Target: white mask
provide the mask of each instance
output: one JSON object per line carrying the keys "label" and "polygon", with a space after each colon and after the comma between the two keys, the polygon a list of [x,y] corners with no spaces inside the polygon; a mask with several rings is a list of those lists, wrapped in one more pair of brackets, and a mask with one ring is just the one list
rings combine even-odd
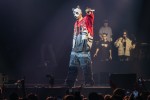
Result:
{"label": "white mask", "polygon": [[82,13],[81,9],[79,8],[72,8],[73,13],[75,18],[78,18]]}

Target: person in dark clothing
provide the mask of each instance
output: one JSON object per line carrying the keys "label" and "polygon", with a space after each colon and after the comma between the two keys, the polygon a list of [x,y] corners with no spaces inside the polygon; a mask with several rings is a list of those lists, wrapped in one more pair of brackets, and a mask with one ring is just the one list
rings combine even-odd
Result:
{"label": "person in dark clothing", "polygon": [[99,60],[100,58],[100,61],[107,61],[112,60],[112,55],[111,44],[107,39],[107,35],[108,34],[104,33],[102,35],[102,40],[98,43],[96,51],[94,55],[95,58],[97,56]]}

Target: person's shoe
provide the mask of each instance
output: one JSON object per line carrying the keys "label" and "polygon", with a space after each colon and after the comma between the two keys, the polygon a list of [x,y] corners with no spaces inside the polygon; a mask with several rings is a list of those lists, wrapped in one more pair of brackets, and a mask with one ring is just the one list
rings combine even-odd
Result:
{"label": "person's shoe", "polygon": [[72,88],[73,86],[74,85],[68,84],[65,82],[63,85],[64,88]]}
{"label": "person's shoe", "polygon": [[89,82],[91,83],[85,83],[84,86],[87,87],[93,87],[94,86],[94,82]]}

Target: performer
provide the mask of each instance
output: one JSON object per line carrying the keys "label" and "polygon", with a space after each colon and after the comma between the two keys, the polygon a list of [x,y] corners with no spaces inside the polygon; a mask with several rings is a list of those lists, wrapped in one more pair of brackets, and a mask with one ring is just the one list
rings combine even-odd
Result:
{"label": "performer", "polygon": [[112,35],[112,29],[109,25],[108,20],[104,20],[104,25],[100,28],[99,33],[100,38],[103,39],[102,35],[104,34],[102,33],[106,33],[107,35],[107,40],[110,42],[112,42],[113,38],[112,40],[113,33]]}
{"label": "performer", "polygon": [[131,39],[128,38],[127,33],[125,30],[122,35],[124,35],[120,37],[115,41],[114,45],[118,48],[118,56],[121,62],[122,61],[129,61],[130,54],[131,50],[135,48],[135,44],[133,44]]}
{"label": "performer", "polygon": [[80,67],[82,68],[85,82],[84,83],[85,86],[92,86],[94,83],[91,68],[91,59],[90,52],[93,40],[93,27],[94,17],[93,10],[90,8],[85,9],[86,15],[85,17],[82,16],[82,12],[79,6],[77,8],[73,8],[72,10],[75,18],[77,19],[74,25],[73,42],[72,50],[71,53],[70,58],[69,69],[67,77],[65,81],[65,85],[70,86],[68,87],[73,87],[76,79],[77,77],[78,71],[78,67]]}
{"label": "performer", "polygon": [[[111,44],[107,39],[107,34],[105,33],[102,34],[102,39],[98,44],[97,48],[96,49],[96,53],[95,51],[94,57],[98,56],[99,58],[98,57],[99,61],[108,61],[112,60],[112,55]],[[100,52],[99,53],[99,51],[100,51]]]}

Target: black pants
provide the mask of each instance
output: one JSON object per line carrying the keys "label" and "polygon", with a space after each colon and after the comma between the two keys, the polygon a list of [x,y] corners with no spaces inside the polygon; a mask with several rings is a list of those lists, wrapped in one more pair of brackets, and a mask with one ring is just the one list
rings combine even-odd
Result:
{"label": "black pants", "polygon": [[123,56],[119,56],[119,60],[122,61],[129,61],[129,57],[131,56],[127,56],[121,55]]}

